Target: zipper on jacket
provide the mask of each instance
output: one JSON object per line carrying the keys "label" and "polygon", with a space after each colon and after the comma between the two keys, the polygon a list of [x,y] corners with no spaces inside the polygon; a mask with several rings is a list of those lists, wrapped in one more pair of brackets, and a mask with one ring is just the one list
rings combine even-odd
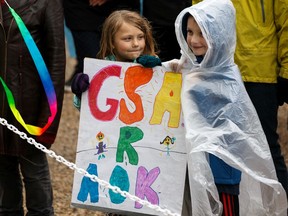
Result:
{"label": "zipper on jacket", "polygon": [[261,8],[262,16],[262,20],[264,24],[266,20],[265,14],[264,1],[265,0],[260,0]]}

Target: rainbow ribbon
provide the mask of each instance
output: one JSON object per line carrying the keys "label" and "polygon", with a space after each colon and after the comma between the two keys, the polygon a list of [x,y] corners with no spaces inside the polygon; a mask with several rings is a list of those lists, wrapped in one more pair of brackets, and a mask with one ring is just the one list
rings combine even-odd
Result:
{"label": "rainbow ribbon", "polygon": [[19,16],[9,4],[5,1],[16,22],[19,29],[34,62],[37,69],[44,88],[49,105],[51,115],[49,116],[47,124],[42,128],[32,125],[26,124],[16,107],[14,98],[12,93],[1,77],[0,76],[0,80],[4,88],[7,98],[9,106],[13,114],[19,123],[32,135],[40,135],[44,133],[52,123],[56,115],[57,111],[57,103],[56,96],[53,84],[49,74],[48,70],[40,52],[35,43],[32,37],[21,18]]}

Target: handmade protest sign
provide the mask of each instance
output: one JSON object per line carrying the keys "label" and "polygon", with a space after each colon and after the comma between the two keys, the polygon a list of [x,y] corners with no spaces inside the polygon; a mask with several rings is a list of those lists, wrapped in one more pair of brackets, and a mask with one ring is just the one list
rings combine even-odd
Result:
{"label": "handmade protest sign", "polygon": [[[182,81],[181,73],[176,73],[165,71],[164,67],[146,68],[138,64],[130,63],[116,62],[86,58],[84,62],[84,73],[88,73],[90,80],[90,86],[88,91],[82,94],[78,140],[76,158],[76,165],[85,169],[91,174],[93,174],[115,186],[153,204],[166,208],[175,213],[181,214],[186,171],[186,159],[185,132],[181,110],[181,102],[180,97]],[[109,212],[120,212],[124,214],[142,213],[148,215],[160,215],[156,211],[122,196],[75,172],[71,202],[73,206]]]}

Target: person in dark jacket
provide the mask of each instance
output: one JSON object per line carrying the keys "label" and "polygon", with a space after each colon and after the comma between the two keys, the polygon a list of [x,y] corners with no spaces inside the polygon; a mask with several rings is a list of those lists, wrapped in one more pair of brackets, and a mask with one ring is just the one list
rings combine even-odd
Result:
{"label": "person in dark jacket", "polygon": [[65,19],[66,25],[69,29],[71,31],[75,47],[76,54],[77,60],[77,64],[75,69],[70,79],[66,82],[66,86],[70,87],[73,78],[75,74],[83,72],[83,61],[85,57],[95,58],[100,49],[101,29],[103,24],[105,20],[114,10],[119,9],[139,10],[139,1],[135,0],[93,0],[64,0],[63,2]]}
{"label": "person in dark jacket", "polygon": [[[55,92],[57,104],[53,110],[57,109],[54,120],[48,129],[38,135],[34,134],[36,141],[50,148],[54,141],[57,134],[60,118],[64,93],[65,75],[65,53],[64,22],[63,9],[61,0],[45,0],[37,1],[33,0],[17,1],[7,0],[7,5],[3,0],[0,5],[0,77],[11,91],[15,101],[15,105],[26,124],[43,128],[47,123],[51,113],[42,81],[26,44],[20,32],[15,19],[9,9],[8,4],[13,8],[23,21],[31,35],[41,54],[47,67]],[[6,126],[0,125],[0,215],[24,215],[22,190],[24,184],[25,190],[27,215],[49,216],[54,215],[52,189],[48,163],[45,153],[39,150],[18,135],[9,130]],[[6,119],[8,123],[13,125],[20,131],[29,135],[22,124],[18,122],[9,106],[8,99],[4,86],[0,84],[0,117]]]}
{"label": "person in dark jacket", "polygon": [[153,36],[155,39],[159,53],[158,55],[162,62],[167,61],[173,59],[180,59],[180,48],[176,38],[174,24],[177,16],[184,8],[188,7],[192,4],[190,0],[176,0],[178,1],[172,0],[143,0],[143,16],[147,18],[151,23],[153,30]]}

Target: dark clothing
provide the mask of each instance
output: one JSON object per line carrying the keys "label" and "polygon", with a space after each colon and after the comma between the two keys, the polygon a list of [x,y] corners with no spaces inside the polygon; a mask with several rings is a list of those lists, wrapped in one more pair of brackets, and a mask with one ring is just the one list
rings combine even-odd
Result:
{"label": "dark clothing", "polygon": [[222,216],[239,216],[239,200],[238,195],[233,195],[224,193],[220,193],[219,195],[221,202],[223,205],[223,211]]}
{"label": "dark clothing", "polygon": [[[16,106],[26,123],[32,125],[42,127],[47,123],[50,113],[48,102],[40,77],[15,21],[5,4],[0,7],[0,75],[12,92],[15,100]],[[52,80],[56,94],[57,100],[57,114],[52,124],[48,129],[41,137],[49,137],[46,143],[48,148],[54,141],[58,129],[61,112],[64,93],[65,69],[65,55],[63,17],[62,9],[60,0],[44,0],[40,1],[30,0],[24,1],[7,1],[10,5],[22,19],[32,36],[46,64]],[[26,152],[28,143],[2,125],[0,127],[0,154],[14,155],[17,156]],[[14,125],[21,131],[25,131],[23,127],[19,124],[13,115],[9,107],[5,93],[1,84],[0,89],[0,116],[5,118],[9,123]]]}
{"label": "dark clothing", "polygon": [[106,4],[106,2],[103,6],[97,7],[93,7],[89,5],[89,0],[64,0],[63,2],[65,19],[67,27],[71,30],[84,31],[99,31],[99,25],[100,25],[104,22],[105,18],[111,11],[111,9],[110,4]]}
{"label": "dark clothing", "polygon": [[179,59],[181,55],[179,45],[178,45],[175,33],[175,27],[173,26],[157,26],[157,24],[153,24],[153,36],[155,39],[157,46],[157,48],[159,51],[158,55],[162,62],[163,61],[168,61],[174,59]]}
{"label": "dark clothing", "polygon": [[1,177],[0,186],[0,215],[11,216],[24,216],[23,205],[23,197],[22,199],[23,189],[22,178],[19,172],[19,164],[26,190],[26,206],[29,213],[26,215],[49,216],[54,215],[54,210],[52,206],[52,188],[50,178],[48,163],[45,153],[35,148],[31,150],[36,152],[32,154],[19,157],[0,155],[0,179]]}
{"label": "dark clothing", "polygon": [[277,133],[278,120],[277,115],[278,111],[277,92],[277,84],[261,83],[255,83],[245,82],[245,86],[259,117],[262,126],[268,142],[272,157],[275,167],[277,176],[279,181],[282,185],[286,192],[286,196],[288,193],[288,175],[286,166],[284,158],[281,153],[281,148],[278,142],[279,137]]}
{"label": "dark clothing", "polygon": [[71,31],[73,38],[76,52],[77,60],[77,64],[75,70],[75,74],[78,73],[82,73],[84,68],[84,64],[83,60],[85,57],[96,58],[96,56],[100,48],[100,43],[99,43],[101,36],[101,32],[99,31],[79,31],[73,30]]}
{"label": "dark clothing", "polygon": [[[25,187],[27,216],[53,216],[54,212],[52,204],[53,200],[52,190],[49,171],[49,167],[45,153],[39,150],[33,145],[31,145],[10,130],[5,126],[0,125],[0,216],[23,216],[23,186]],[[6,4],[0,5],[0,75],[11,91],[15,100],[15,104],[26,124],[36,126],[41,128],[46,125],[51,114],[45,91],[37,69],[16,23]],[[58,129],[61,113],[64,93],[65,71],[65,58],[64,19],[61,0],[23,0],[19,1],[7,0],[10,5],[20,17],[23,21],[35,42],[45,62],[53,84],[57,101],[57,112],[53,122],[47,130],[40,136],[36,136],[35,139],[48,147],[54,142]],[[0,87],[0,116],[6,119],[8,123],[13,125],[19,130],[27,133],[20,123],[16,119],[11,112],[2,84]]]}
{"label": "dark clothing", "polygon": [[67,27],[71,30],[82,31],[100,31],[100,28],[104,21],[110,14],[113,11],[117,9],[124,9],[139,10],[139,1],[135,0],[111,0],[107,2],[100,6],[89,6],[89,0],[64,0],[63,2],[65,19]]}
{"label": "dark clothing", "polygon": [[169,33],[174,33],[175,29],[174,25],[176,18],[178,15],[183,9],[192,5],[192,1],[188,0],[177,0],[179,1],[171,0],[144,0],[143,3],[143,14],[148,20],[152,22],[152,26],[156,25],[165,27],[172,26],[174,27],[174,31]]}
{"label": "dark clothing", "polygon": [[175,33],[175,28],[174,24],[177,16],[184,8],[191,6],[191,1],[185,0],[177,0],[179,1],[171,0],[143,0],[143,14],[151,23],[153,30],[153,36],[157,44],[159,51],[159,56],[162,61],[167,61],[173,59],[180,59],[180,48],[177,41]]}
{"label": "dark clothing", "polygon": [[241,173],[239,170],[232,167],[219,158],[211,154],[209,154],[209,162],[216,186],[217,186],[218,192],[226,193],[228,194],[239,195],[239,186],[241,179]]}

